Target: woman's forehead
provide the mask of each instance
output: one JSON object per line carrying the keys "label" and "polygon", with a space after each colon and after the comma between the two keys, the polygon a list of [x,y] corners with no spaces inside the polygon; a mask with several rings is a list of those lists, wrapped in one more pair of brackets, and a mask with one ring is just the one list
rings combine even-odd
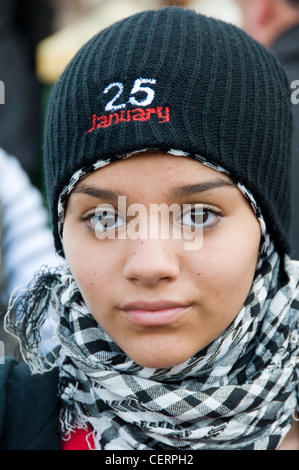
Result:
{"label": "woman's forehead", "polygon": [[142,183],[149,186],[156,185],[159,180],[163,180],[163,184],[174,185],[183,184],[192,182],[217,181],[222,181],[228,185],[233,185],[234,183],[228,175],[209,167],[194,159],[186,156],[171,155],[160,152],[143,152],[132,155],[128,158],[117,160],[102,168],[96,170],[86,176],[77,183],[75,187],[78,189],[90,184],[95,184],[100,183],[111,184],[115,187],[138,186]]}

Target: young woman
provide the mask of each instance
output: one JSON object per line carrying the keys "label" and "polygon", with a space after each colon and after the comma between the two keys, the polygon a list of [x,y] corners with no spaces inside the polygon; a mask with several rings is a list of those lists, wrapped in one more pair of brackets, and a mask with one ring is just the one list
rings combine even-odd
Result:
{"label": "young woman", "polygon": [[[299,449],[298,415],[299,297],[299,266],[290,257],[288,234],[290,206],[289,167],[292,129],[289,92],[284,72],[272,54],[234,26],[174,7],[137,14],[104,30],[82,48],[64,72],[53,91],[45,128],[45,166],[56,250],[66,258],[66,266],[61,270],[41,272],[25,296],[12,302],[7,315],[7,325],[20,339],[23,356],[32,371],[45,373],[26,378],[26,389],[42,390],[35,399],[36,416],[42,416],[33,429],[48,429],[50,421],[59,414],[59,431],[56,425],[37,441],[26,442],[8,405],[5,412],[11,438],[7,432],[1,447],[16,447],[19,440],[25,448],[79,448],[83,445],[96,449],[183,450]],[[50,357],[41,357],[39,327],[48,314],[56,317],[60,348]],[[57,386],[59,399],[52,399]],[[32,397],[25,409],[33,407]],[[11,372],[18,368],[9,363]]]}

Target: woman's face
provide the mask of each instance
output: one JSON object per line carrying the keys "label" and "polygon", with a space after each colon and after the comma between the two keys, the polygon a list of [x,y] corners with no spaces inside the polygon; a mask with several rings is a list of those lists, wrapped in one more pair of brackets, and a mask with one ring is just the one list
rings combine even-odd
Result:
{"label": "woman's face", "polygon": [[[190,158],[151,152],[147,152],[118,161],[92,173],[79,182],[71,193],[66,210],[63,231],[63,244],[68,263],[88,308],[96,320],[111,338],[133,360],[144,367],[157,368],[169,367],[185,361],[211,342],[225,330],[239,312],[251,288],[257,263],[261,233],[259,224],[250,206],[238,189],[227,176],[205,166]],[[166,211],[158,217],[154,209],[164,204],[164,209],[172,206],[176,211]],[[162,229],[168,222],[168,233],[155,230]]]}

